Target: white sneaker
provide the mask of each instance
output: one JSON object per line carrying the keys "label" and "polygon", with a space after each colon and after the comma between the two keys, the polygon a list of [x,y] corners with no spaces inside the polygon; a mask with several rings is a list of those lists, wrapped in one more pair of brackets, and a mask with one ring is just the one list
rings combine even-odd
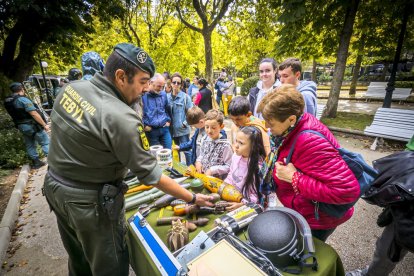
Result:
{"label": "white sneaker", "polygon": [[368,270],[368,265],[366,268],[362,269],[357,269],[352,271],[346,272],[345,276],[364,276],[366,275]]}

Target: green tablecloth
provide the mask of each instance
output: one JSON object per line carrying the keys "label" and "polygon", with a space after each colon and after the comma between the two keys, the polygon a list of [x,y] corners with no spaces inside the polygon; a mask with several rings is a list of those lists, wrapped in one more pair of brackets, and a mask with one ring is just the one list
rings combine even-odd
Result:
{"label": "green tablecloth", "polygon": [[[302,275],[344,275],[344,271],[342,263],[338,255],[332,247],[319,240],[315,239],[314,240],[316,251],[316,255],[319,265],[318,271],[313,271],[309,268],[304,268]],[[130,226],[129,227],[127,237],[127,241],[130,254],[130,262],[137,276],[138,275],[161,275],[145,250],[143,246],[134,233]],[[167,233],[171,226],[156,226],[156,220],[160,214],[160,210],[154,210],[146,219],[163,242],[166,243]],[[196,231],[190,233],[190,240],[194,238],[201,230],[207,232],[212,229],[214,220],[217,216],[214,215],[204,216],[210,218],[209,224],[203,227],[199,227]],[[162,217],[172,216],[173,212],[164,208]],[[136,213],[136,209],[126,213],[126,220]],[[285,275],[294,275],[287,273],[282,273]]]}

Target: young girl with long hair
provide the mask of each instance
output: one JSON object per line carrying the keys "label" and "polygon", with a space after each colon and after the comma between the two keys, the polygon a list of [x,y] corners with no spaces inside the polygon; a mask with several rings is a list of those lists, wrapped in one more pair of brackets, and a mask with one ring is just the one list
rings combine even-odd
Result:
{"label": "young girl with long hair", "polygon": [[225,182],[234,186],[240,190],[243,195],[243,199],[241,203],[233,203],[227,210],[233,210],[248,202],[259,203],[259,187],[261,180],[259,176],[259,168],[266,156],[261,132],[257,127],[251,126],[245,126],[239,130],[236,136],[236,142],[234,148],[234,153],[232,157],[232,161],[229,174],[224,181]]}

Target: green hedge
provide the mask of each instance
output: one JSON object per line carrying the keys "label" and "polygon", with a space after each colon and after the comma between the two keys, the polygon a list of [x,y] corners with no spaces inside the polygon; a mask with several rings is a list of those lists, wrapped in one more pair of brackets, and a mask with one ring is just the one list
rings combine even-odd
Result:
{"label": "green hedge", "polygon": [[414,81],[396,81],[395,83],[395,87],[398,88],[413,88],[414,90]]}
{"label": "green hedge", "polygon": [[0,108],[0,167],[5,169],[14,168],[21,166],[29,161],[26,151],[24,142],[22,134],[15,128],[10,116],[6,113],[4,109]]}
{"label": "green hedge", "polygon": [[237,86],[239,87],[243,84],[244,80],[245,79],[237,77],[236,80]]}
{"label": "green hedge", "polygon": [[240,92],[242,96],[247,96],[249,93],[250,89],[257,85],[258,80],[259,82],[259,78],[258,76],[255,76],[248,78],[244,80],[243,84],[241,86],[241,90]]}

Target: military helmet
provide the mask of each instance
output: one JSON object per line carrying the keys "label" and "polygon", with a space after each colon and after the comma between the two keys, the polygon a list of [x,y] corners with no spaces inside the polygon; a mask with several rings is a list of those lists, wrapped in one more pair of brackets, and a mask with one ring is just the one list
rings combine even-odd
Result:
{"label": "military helmet", "polygon": [[76,68],[71,68],[68,73],[68,75],[67,79],[70,81],[78,80],[81,79],[82,75],[82,73],[80,69]]}
{"label": "military helmet", "polygon": [[291,209],[279,207],[268,209],[268,210],[260,214],[252,220],[248,227],[248,237],[251,244],[260,251],[278,268],[282,269],[294,265],[301,267],[306,266],[304,256],[308,257],[310,253],[315,253],[310,227],[304,218],[297,212]]}

